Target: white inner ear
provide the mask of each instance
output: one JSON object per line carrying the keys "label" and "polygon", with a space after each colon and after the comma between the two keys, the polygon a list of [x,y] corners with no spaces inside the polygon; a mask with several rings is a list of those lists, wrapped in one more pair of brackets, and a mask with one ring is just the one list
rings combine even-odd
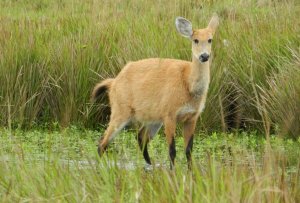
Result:
{"label": "white inner ear", "polygon": [[213,30],[214,33],[217,28],[219,24],[219,19],[217,15],[215,14],[214,14],[210,21],[208,25],[209,28]]}
{"label": "white inner ear", "polygon": [[186,19],[182,17],[177,17],[175,23],[177,30],[182,36],[186,37],[191,38],[191,37],[193,33],[192,26],[191,22]]}

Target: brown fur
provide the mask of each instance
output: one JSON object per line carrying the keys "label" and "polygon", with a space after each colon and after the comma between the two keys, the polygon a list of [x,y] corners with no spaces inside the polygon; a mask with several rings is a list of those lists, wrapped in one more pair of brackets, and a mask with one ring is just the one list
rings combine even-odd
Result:
{"label": "brown fur", "polygon": [[[190,37],[191,40],[199,39],[198,45],[193,42],[192,48],[193,56],[192,62],[174,59],[168,59],[152,58],[128,63],[120,72],[115,79],[108,79],[96,85],[93,92],[93,98],[97,97],[107,89],[109,89],[109,97],[111,109],[111,115],[109,125],[104,134],[104,138],[99,142],[99,153],[101,154],[107,146],[110,140],[130,121],[137,121],[143,124],[148,130],[141,131],[140,136],[149,136],[149,133],[142,133],[148,131],[155,133],[150,133],[152,138],[163,123],[164,124],[165,132],[170,149],[171,167],[174,163],[175,153],[175,146],[174,139],[176,126],[176,122],[183,122],[184,126],[183,134],[184,132],[185,147],[187,147],[191,137],[193,136],[197,120],[204,107],[210,79],[210,71],[209,67],[210,61],[202,63],[199,60],[199,55],[204,51],[210,54],[211,50],[211,45],[206,41],[213,36],[216,26],[210,22],[208,28],[193,31]],[[148,138],[143,140],[150,140]]]}

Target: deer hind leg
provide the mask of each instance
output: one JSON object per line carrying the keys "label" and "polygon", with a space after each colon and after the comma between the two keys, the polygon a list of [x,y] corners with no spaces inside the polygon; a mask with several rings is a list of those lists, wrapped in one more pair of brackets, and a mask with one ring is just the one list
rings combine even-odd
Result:
{"label": "deer hind leg", "polygon": [[117,117],[112,114],[108,127],[105,131],[103,137],[100,138],[98,146],[98,153],[100,157],[106,150],[108,145],[113,138],[118,135],[119,132],[130,122],[130,118],[129,116],[123,117]]}
{"label": "deer hind leg", "polygon": [[139,146],[142,152],[143,152],[143,156],[145,160],[148,164],[151,164],[150,155],[149,157],[147,146],[150,140],[154,137],[161,127],[163,125],[160,123],[157,123],[153,124],[149,124],[144,126],[139,130],[137,138]]}
{"label": "deer hind leg", "polygon": [[184,122],[183,126],[184,142],[185,150],[188,166],[189,169],[191,169],[192,165],[192,160],[191,156],[193,145],[193,140],[195,128],[196,126],[197,118],[193,118],[193,119],[188,120]]}

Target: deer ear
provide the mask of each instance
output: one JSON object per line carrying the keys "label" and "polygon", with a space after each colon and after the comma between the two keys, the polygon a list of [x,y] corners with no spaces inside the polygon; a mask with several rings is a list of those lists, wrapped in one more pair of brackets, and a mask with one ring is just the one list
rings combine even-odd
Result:
{"label": "deer ear", "polygon": [[215,13],[211,19],[208,25],[208,28],[212,30],[213,31],[213,35],[214,34],[219,24],[219,18],[216,13]]}
{"label": "deer ear", "polygon": [[175,21],[176,28],[179,33],[183,36],[189,38],[191,38],[193,33],[192,26],[191,22],[186,19],[182,17],[177,17]]}

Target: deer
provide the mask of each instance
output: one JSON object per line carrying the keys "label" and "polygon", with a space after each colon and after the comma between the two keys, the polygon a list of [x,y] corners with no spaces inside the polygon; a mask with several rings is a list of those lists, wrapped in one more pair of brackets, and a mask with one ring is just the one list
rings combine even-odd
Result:
{"label": "deer", "polygon": [[141,124],[137,137],[139,147],[147,164],[151,165],[151,160],[148,151],[147,146],[150,141],[158,132],[163,125],[164,127],[164,132],[169,149],[170,168],[172,169],[175,165],[176,150],[175,145],[175,133],[177,123],[183,123],[183,134],[185,151],[188,167],[191,168],[192,164],[192,153],[194,133],[196,128],[197,121],[205,106],[210,80],[210,69],[212,45],[213,37],[219,24],[219,18],[215,13],[209,22],[207,27],[202,29],[193,29],[190,21],[182,17],[177,17],[175,21],[175,25],[178,32],[184,37],[190,39],[192,46],[192,61],[188,61],[168,58],[149,58],[127,63],[115,78],[108,78],[97,84],[92,91],[92,98],[94,101],[104,93],[108,93],[109,102],[111,109],[110,120],[108,126],[103,135],[99,140],[98,149],[99,157],[103,154],[114,137],[126,126],[132,122],[137,122]]}

